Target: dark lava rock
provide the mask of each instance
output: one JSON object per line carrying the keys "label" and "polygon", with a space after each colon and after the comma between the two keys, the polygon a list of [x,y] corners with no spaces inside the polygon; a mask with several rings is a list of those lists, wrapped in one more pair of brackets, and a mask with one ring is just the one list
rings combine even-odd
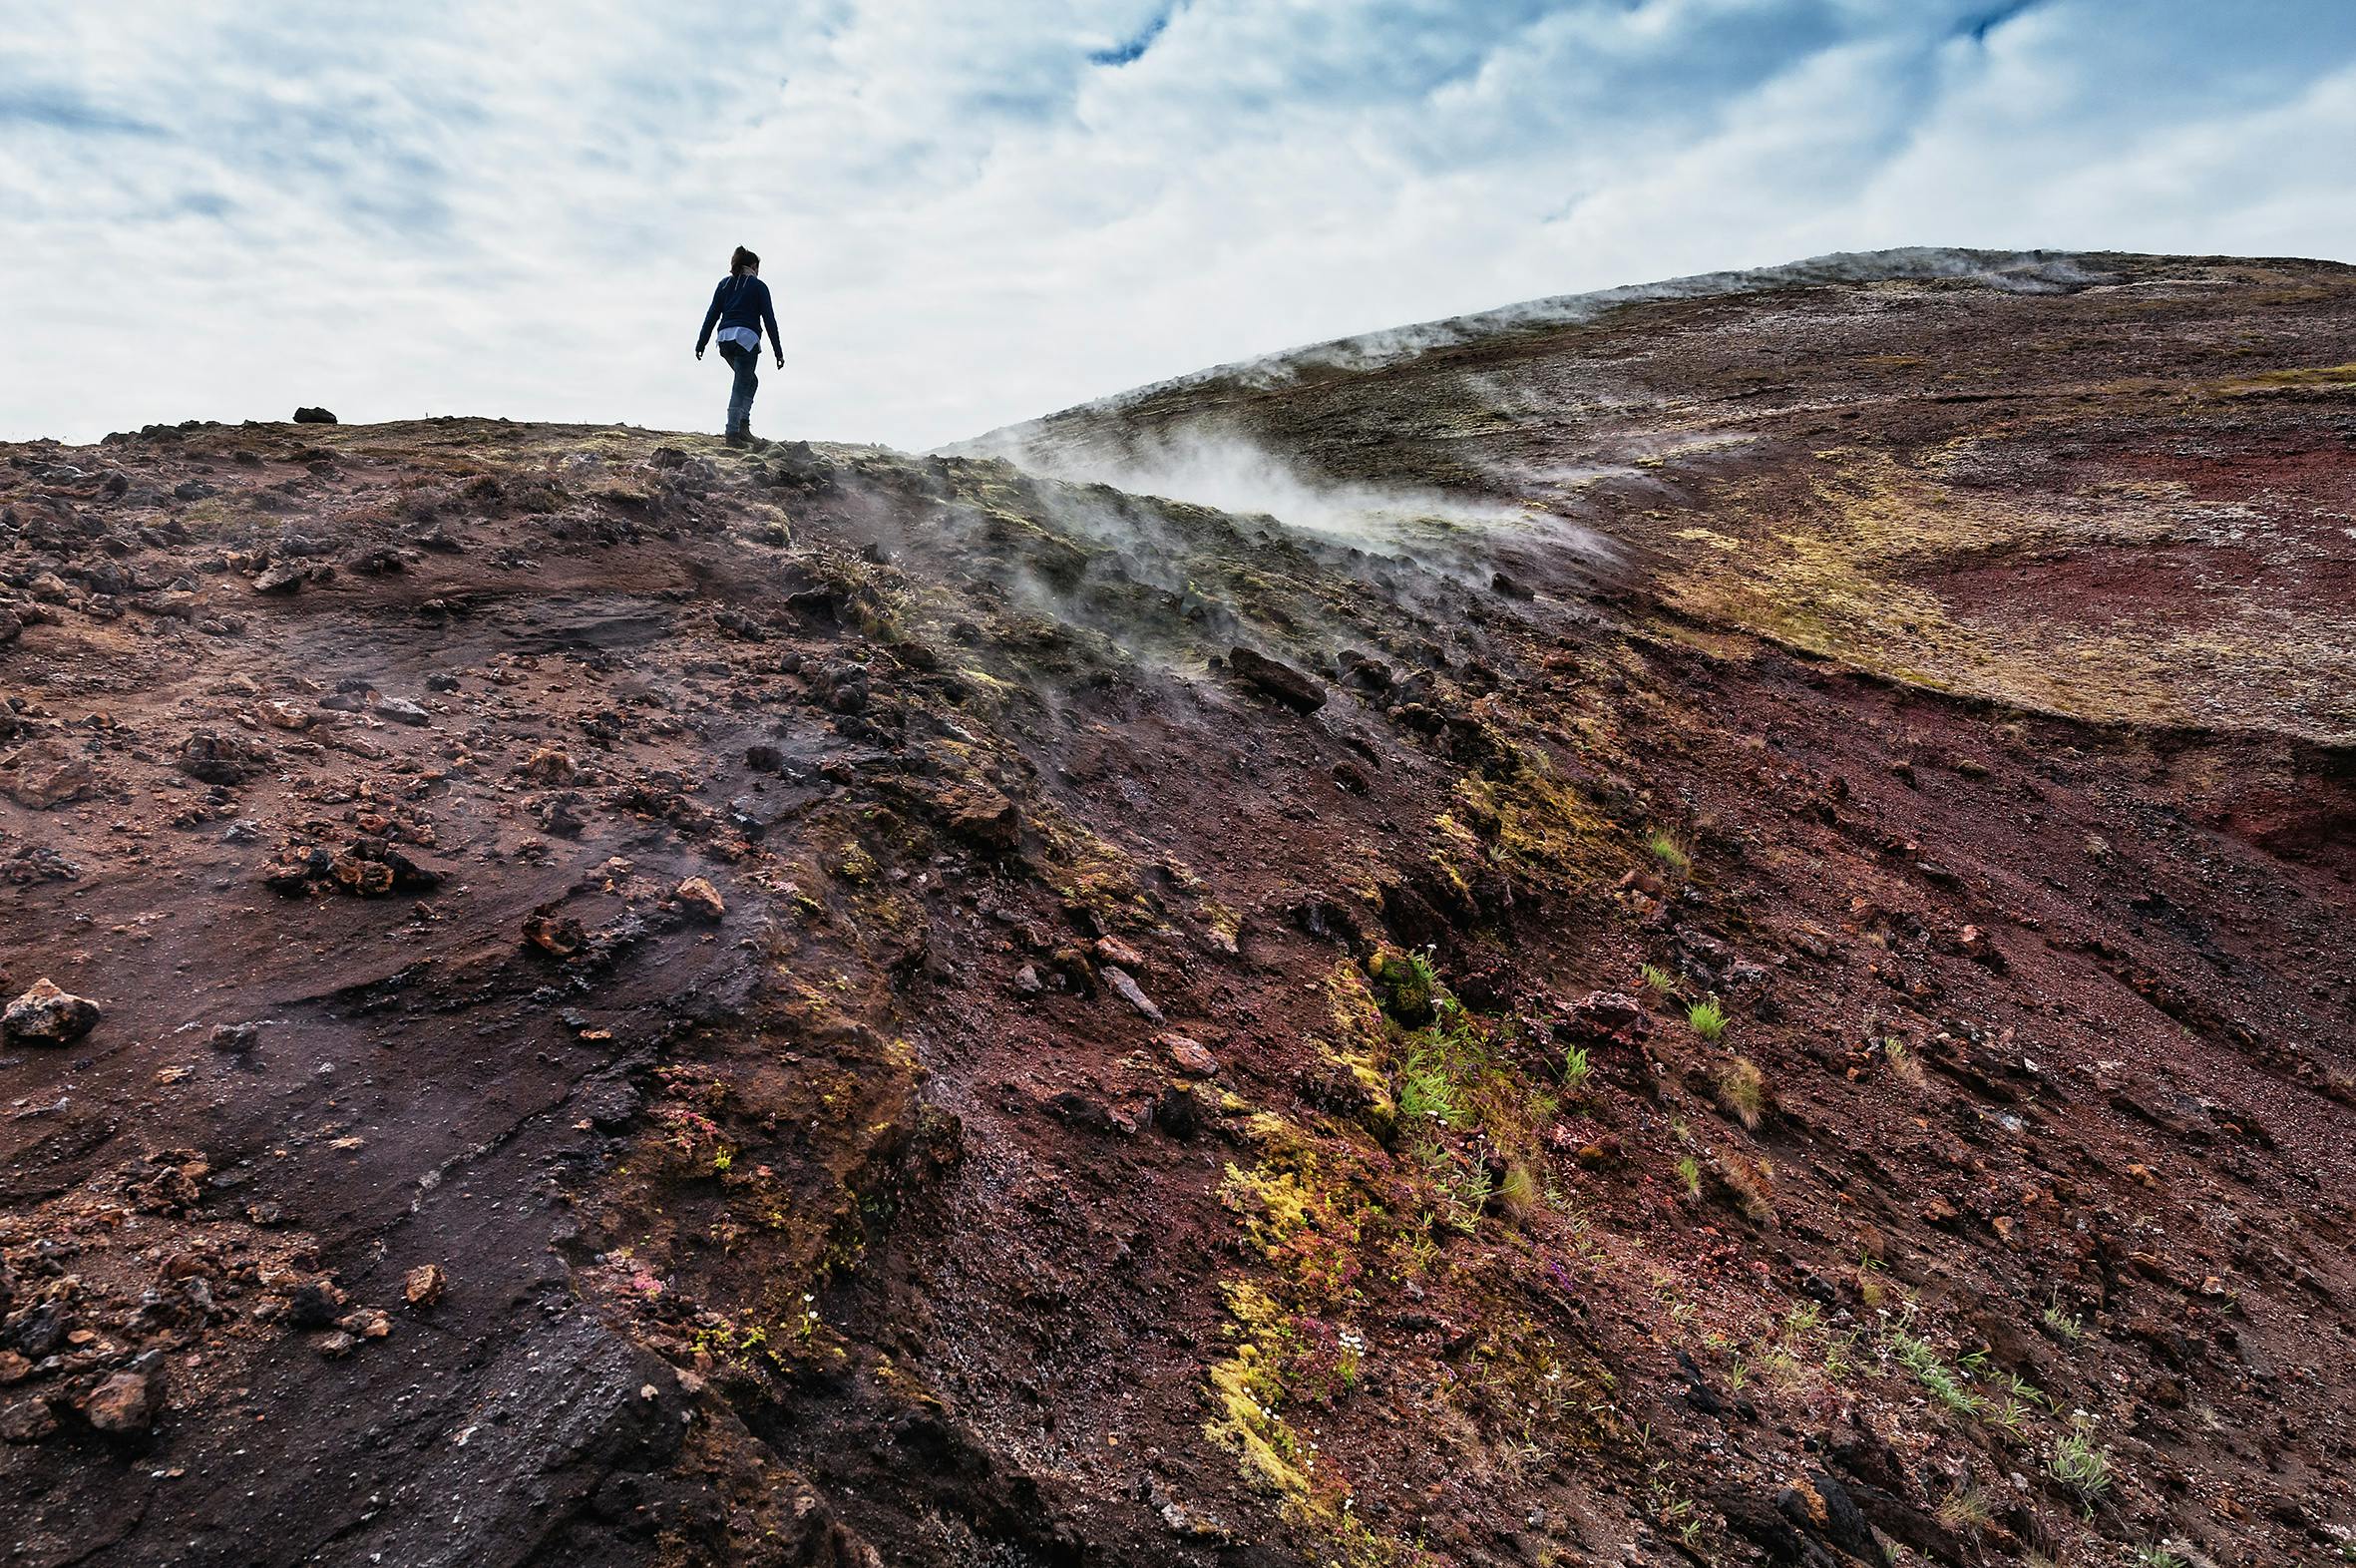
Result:
{"label": "dark lava rock", "polygon": [[203,730],[192,735],[183,745],[178,765],[181,771],[202,782],[225,785],[241,783],[258,774],[269,759],[269,754],[256,744],[236,734]]}
{"label": "dark lava rock", "polygon": [[325,408],[305,406],[296,408],[293,415],[293,422],[300,424],[334,424],[338,422],[336,416]]}
{"label": "dark lava rock", "polygon": [[1313,712],[1323,706],[1327,699],[1325,689],[1313,678],[1291,666],[1239,645],[1229,653],[1229,667],[1236,678],[1274,700],[1301,713]]}
{"label": "dark lava rock", "polygon": [[303,1284],[294,1290],[288,1302],[286,1321],[293,1328],[299,1330],[331,1329],[347,1309],[347,1299],[344,1293],[330,1281],[321,1280]]}
{"label": "dark lava rock", "polygon": [[17,1401],[0,1409],[0,1441],[16,1444],[38,1443],[58,1431],[58,1423],[46,1399],[36,1396]]}

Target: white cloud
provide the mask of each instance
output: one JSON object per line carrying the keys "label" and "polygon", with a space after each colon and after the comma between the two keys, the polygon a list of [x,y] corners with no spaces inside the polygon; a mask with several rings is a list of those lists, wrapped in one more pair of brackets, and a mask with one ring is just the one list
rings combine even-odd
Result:
{"label": "white cloud", "polygon": [[1041,0],[959,8],[905,1],[296,8],[263,22],[232,4],[17,4],[0,56],[0,435],[82,438],[156,419],[281,417],[297,402],[324,402],[351,420],[456,411],[710,428],[724,398],[722,369],[688,357],[700,309],[732,243],[762,249],[792,347],[786,372],[765,374],[757,429],[925,446],[1222,359],[1532,296],[1902,242],[2356,255],[2356,10],[2334,0],[2230,8],[2109,0]]}

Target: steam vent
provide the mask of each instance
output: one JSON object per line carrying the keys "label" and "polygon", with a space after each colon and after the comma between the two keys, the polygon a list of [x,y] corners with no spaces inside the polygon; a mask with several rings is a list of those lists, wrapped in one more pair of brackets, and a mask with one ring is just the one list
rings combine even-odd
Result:
{"label": "steam vent", "polygon": [[0,446],[0,1561],[17,1565],[953,1565],[958,1568],[2336,1563],[2356,1549],[2356,269],[2321,262],[1908,250],[1557,299],[1218,368],[933,454],[481,419],[154,427],[87,446]]}

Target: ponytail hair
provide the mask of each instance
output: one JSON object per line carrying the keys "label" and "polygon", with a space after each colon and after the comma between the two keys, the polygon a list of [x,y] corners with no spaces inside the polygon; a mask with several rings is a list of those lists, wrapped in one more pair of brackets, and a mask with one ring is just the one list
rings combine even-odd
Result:
{"label": "ponytail hair", "polygon": [[739,245],[734,248],[730,263],[730,276],[735,277],[740,276],[759,265],[759,256],[743,246]]}

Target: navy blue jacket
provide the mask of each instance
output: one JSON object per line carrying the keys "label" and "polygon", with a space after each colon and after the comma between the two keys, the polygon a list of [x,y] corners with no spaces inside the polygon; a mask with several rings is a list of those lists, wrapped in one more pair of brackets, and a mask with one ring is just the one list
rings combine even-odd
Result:
{"label": "navy blue jacket", "polygon": [[757,276],[732,276],[721,280],[717,286],[697,340],[696,349],[701,354],[709,342],[716,326],[752,328],[757,336],[763,324],[777,353],[782,356],[782,342],[768,288]]}

